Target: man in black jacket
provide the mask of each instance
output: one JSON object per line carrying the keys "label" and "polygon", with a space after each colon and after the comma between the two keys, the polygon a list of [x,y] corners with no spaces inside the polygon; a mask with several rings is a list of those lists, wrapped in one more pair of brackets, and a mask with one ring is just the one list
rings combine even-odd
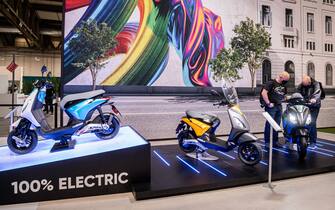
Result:
{"label": "man in black jacket", "polygon": [[315,146],[316,141],[317,137],[317,130],[316,125],[317,119],[321,105],[321,87],[319,82],[312,78],[308,76],[303,76],[303,78],[302,83],[298,86],[297,91],[297,92],[301,93],[305,100],[312,104],[309,106],[310,110],[312,119],[311,127],[312,126],[310,137],[311,146]]}
{"label": "man in black jacket", "polygon": [[[276,79],[271,80],[266,83],[261,92],[261,98],[264,103],[265,111],[269,113],[269,114],[277,123],[279,125],[281,124],[282,112],[282,101],[284,101],[286,97],[287,91],[286,84],[290,78],[290,76],[286,71],[282,71],[276,78]],[[265,127],[264,130],[264,139],[266,143],[267,144],[268,144],[270,139],[270,124],[266,121]],[[274,130],[273,131],[273,142],[275,146],[279,146],[278,143],[278,134],[279,133]]]}

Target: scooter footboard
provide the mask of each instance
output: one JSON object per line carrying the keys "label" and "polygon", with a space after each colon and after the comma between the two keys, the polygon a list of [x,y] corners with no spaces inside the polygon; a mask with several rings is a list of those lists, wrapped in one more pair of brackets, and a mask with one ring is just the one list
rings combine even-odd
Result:
{"label": "scooter footboard", "polygon": [[243,134],[239,136],[238,140],[238,144],[241,144],[245,142],[255,141],[253,142],[257,141],[257,137],[253,134],[248,132],[247,133],[243,133]]}

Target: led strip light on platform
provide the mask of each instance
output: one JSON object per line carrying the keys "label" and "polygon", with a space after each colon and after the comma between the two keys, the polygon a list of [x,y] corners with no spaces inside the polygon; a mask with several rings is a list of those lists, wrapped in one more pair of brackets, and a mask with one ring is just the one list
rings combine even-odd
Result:
{"label": "led strip light on platform", "polygon": [[202,163],[209,167],[220,174],[224,176],[227,176],[227,174],[222,171],[218,169],[206,162],[200,159],[196,159],[198,160]]}
{"label": "led strip light on platform", "polygon": [[319,150],[332,153],[335,153],[335,151],[333,150],[326,149],[317,147],[316,149]]}
{"label": "led strip light on platform", "polygon": [[[284,153],[285,154],[289,154],[289,152],[281,149],[275,148],[273,148],[273,150]],[[264,147],[265,147],[265,144],[260,144]],[[267,150],[266,149],[266,151],[267,151]]]}
{"label": "led strip light on platform", "polygon": [[219,153],[234,160],[236,159],[236,158],[223,152],[219,151],[217,152]]}
{"label": "led strip light on platform", "polygon": [[167,166],[171,166],[170,165],[157,151],[153,150],[153,152],[161,161],[162,159],[162,163],[163,161]]}
{"label": "led strip light on platform", "polygon": [[261,161],[258,163],[260,163],[266,166],[268,165],[265,161]]}
{"label": "led strip light on platform", "polygon": [[320,143],[318,144],[323,144],[331,146],[335,146],[335,143],[331,143],[320,140],[316,140]]}
{"label": "led strip light on platform", "polygon": [[313,152],[323,155],[330,157],[334,157],[334,155],[322,152],[311,149],[308,148],[307,150]]}
{"label": "led strip light on platform", "polygon": [[201,174],[199,173],[201,172],[196,169],[191,165],[177,155],[176,154],[177,159],[178,159],[188,167],[194,171],[195,172],[199,174]]}

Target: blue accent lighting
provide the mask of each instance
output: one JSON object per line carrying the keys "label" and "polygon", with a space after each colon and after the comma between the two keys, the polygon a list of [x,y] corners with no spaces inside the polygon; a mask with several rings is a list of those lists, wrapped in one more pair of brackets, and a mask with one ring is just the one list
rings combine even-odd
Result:
{"label": "blue accent lighting", "polygon": [[50,150],[56,142],[53,140],[45,140],[39,141],[37,147],[33,152],[26,154],[22,155],[18,155],[11,152],[7,146],[0,147],[0,171],[6,171],[14,169],[27,167],[60,161],[69,159],[78,158],[101,153],[119,150],[122,149],[148,144],[148,143],[129,126],[125,126],[120,128],[120,130],[117,136],[110,140],[100,140],[93,133],[84,134],[79,137],[75,137],[77,143],[76,144],[74,149],[72,149],[54,152],[50,152]]}
{"label": "blue accent lighting", "polygon": [[187,166],[195,172],[199,174],[200,174],[200,171],[199,171],[192,166],[184,160],[177,155],[176,154],[177,159],[178,159]]}
{"label": "blue accent lighting", "polygon": [[322,141],[319,140],[319,143],[322,144],[331,146],[335,146],[335,144],[334,143],[330,143]]}
{"label": "blue accent lighting", "polygon": [[[281,149],[275,148],[273,146],[273,150],[286,154],[289,154],[289,152]],[[265,147],[265,144],[263,144],[259,143],[264,147]]]}
{"label": "blue accent lighting", "polygon": [[287,154],[289,154],[289,152],[287,151],[275,148],[273,148],[273,150]]}
{"label": "blue accent lighting", "polygon": [[[319,150],[332,153],[335,153],[335,151],[333,150],[326,149],[317,147],[318,148],[312,150]],[[310,149],[311,149],[311,148],[310,147]]]}
{"label": "blue accent lighting", "polygon": [[330,157],[334,157],[334,155],[322,152],[314,150],[308,148],[307,150],[313,152],[326,156]]}
{"label": "blue accent lighting", "polygon": [[170,164],[159,154],[158,153],[158,152],[154,150],[155,151],[153,151],[156,156],[161,160],[168,166],[170,166]]}
{"label": "blue accent lighting", "polygon": [[266,162],[262,161],[258,162],[266,166],[268,165]]}
{"label": "blue accent lighting", "polygon": [[217,152],[219,153],[234,160],[236,159],[236,158],[223,152],[219,151]]}
{"label": "blue accent lighting", "polygon": [[200,159],[198,159],[198,160],[207,166],[214,170],[220,174],[224,176],[227,176],[227,174],[218,169],[204,161]]}

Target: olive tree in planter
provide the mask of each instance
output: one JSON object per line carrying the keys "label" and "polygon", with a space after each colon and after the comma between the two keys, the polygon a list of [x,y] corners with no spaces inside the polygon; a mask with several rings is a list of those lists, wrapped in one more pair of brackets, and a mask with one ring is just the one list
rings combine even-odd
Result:
{"label": "olive tree in planter", "polygon": [[104,62],[107,58],[106,52],[113,48],[117,45],[117,41],[115,39],[115,32],[105,23],[98,23],[94,20],[90,20],[85,22],[83,21],[75,30],[75,35],[69,42],[69,48],[75,56],[75,58],[72,64],[74,66],[81,69],[89,69],[92,77],[92,82],[93,90],[97,89],[96,88],[96,81],[97,75],[99,71],[105,64]]}

